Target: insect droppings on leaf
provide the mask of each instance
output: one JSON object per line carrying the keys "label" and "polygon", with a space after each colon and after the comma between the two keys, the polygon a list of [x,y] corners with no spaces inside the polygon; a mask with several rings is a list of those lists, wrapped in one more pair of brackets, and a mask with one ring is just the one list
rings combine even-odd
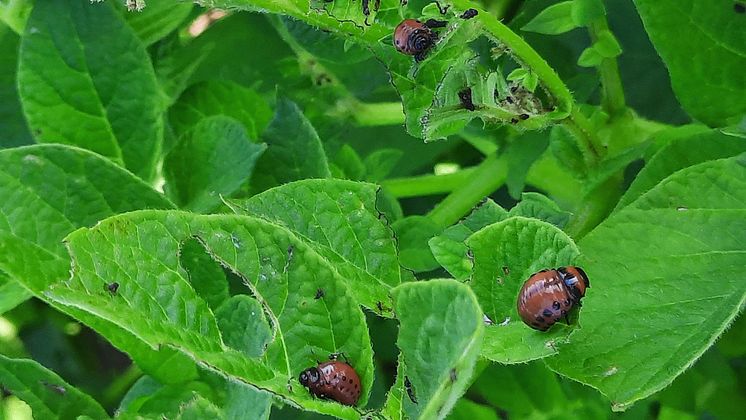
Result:
{"label": "insect droppings on leaf", "polygon": [[478,11],[475,9],[471,8],[464,11],[464,13],[459,17],[462,19],[468,20],[478,15]]}
{"label": "insect droppings on leaf", "polygon": [[323,289],[322,288],[318,288],[314,297],[315,300],[317,300],[325,296],[325,293]]}
{"label": "insect droppings on leaf", "polygon": [[472,101],[472,92],[471,88],[467,87],[466,88],[458,92],[458,96],[461,103],[462,107],[470,111],[474,111],[475,107]]}
{"label": "insect droppings on leaf", "polygon": [[115,282],[113,282],[106,285],[106,290],[112,294],[113,295],[115,295],[117,292],[119,287],[119,283]]}
{"label": "insect droppings on leaf", "polygon": [[411,382],[408,377],[409,376],[405,376],[404,379],[404,385],[409,398],[414,404],[418,404],[415,391]]}

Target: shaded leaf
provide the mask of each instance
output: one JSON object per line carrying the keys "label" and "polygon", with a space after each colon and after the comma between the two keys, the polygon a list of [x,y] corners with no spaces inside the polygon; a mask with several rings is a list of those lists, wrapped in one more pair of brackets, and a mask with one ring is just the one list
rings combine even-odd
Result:
{"label": "shaded leaf", "polygon": [[251,141],[257,142],[261,134],[267,127],[272,117],[272,112],[266,100],[256,92],[231,81],[221,80],[213,80],[195,84],[190,87],[180,96],[178,100],[169,110],[169,119],[177,136],[189,131],[203,119],[212,116],[222,115],[237,120],[244,126],[246,134]]}
{"label": "shaded leaf", "polygon": [[190,2],[176,2],[165,0],[147,0],[147,6],[143,10],[136,12],[131,12],[123,11],[123,15],[127,23],[134,31],[146,46],[148,46],[160,40],[179,27],[179,26],[191,13],[193,6]]}
{"label": "shaded leaf", "polygon": [[[746,284],[742,280],[741,269],[746,261],[746,253],[740,233],[746,230],[746,160],[741,156],[707,162],[678,171],[611,216],[583,239],[580,244],[583,253],[581,264],[589,276],[592,286],[583,303],[580,319],[582,327],[574,331],[568,344],[560,347],[559,355],[547,361],[554,370],[598,389],[612,400],[614,409],[624,409],[666,386],[708,348],[738,313],[746,300]],[[641,359],[645,361],[645,369],[639,369]]]}
{"label": "shaded leaf", "polygon": [[746,73],[741,70],[746,67],[746,31],[733,29],[743,27],[743,15],[734,11],[733,2],[727,1],[714,2],[707,0],[694,0],[684,3],[674,0],[634,0],[635,4],[650,38],[669,71],[673,88],[683,108],[694,118],[715,127],[738,123],[746,113],[746,104],[741,93],[746,89]]}
{"label": "shaded leaf", "polygon": [[278,99],[274,118],[264,133],[261,138],[268,146],[267,150],[260,159],[251,181],[252,187],[259,191],[292,181],[309,178],[326,178],[331,176],[326,155],[317,133],[311,124],[302,113],[296,104],[286,99]]}
{"label": "shaded leaf", "polygon": [[422,272],[432,270],[439,266],[428,246],[428,242],[442,231],[442,228],[434,222],[428,217],[415,215],[406,217],[393,223],[392,227],[396,233],[399,252],[400,263],[402,266],[415,272]]}
{"label": "shaded leaf", "polygon": [[401,361],[417,398],[417,405],[406,397],[401,397],[405,413],[411,418],[444,418],[469,385],[482,341],[483,327],[482,314],[475,297],[468,287],[454,280],[432,280],[404,284],[394,289],[396,312],[400,322],[400,329],[397,343],[403,357]]}
{"label": "shaded leaf", "polygon": [[71,144],[94,151],[124,165],[135,174],[146,180],[154,178],[156,162],[162,145],[163,129],[162,113],[163,105],[153,69],[144,46],[108,2],[92,4],[71,0],[61,0],[50,2],[40,2],[34,7],[22,38],[18,78],[20,96],[29,125],[37,142]]}
{"label": "shaded leaf", "polygon": [[[304,180],[274,188],[246,200],[229,200],[228,204],[235,213],[262,217],[273,223],[287,228],[334,264],[337,270],[342,274],[359,303],[385,316],[390,316],[389,289],[400,284],[401,276],[393,234],[380,218],[377,206],[377,185],[339,180]],[[378,307],[380,301],[388,310],[382,312]]]}
{"label": "shaded leaf", "polygon": [[564,33],[576,28],[582,23],[576,23],[572,16],[573,8],[573,1],[564,1],[552,5],[546,8],[521,28],[524,31],[535,32],[550,35],[554,35]]}
{"label": "shaded leaf", "polygon": [[0,355],[0,382],[4,391],[10,392],[28,404],[33,412],[35,418],[74,418],[80,415],[85,415],[100,419],[109,418],[106,412],[94,399],[70,385],[53,372],[45,368],[33,360],[23,359],[13,359]]}
{"label": "shaded leaf", "polygon": [[221,196],[227,196],[233,193],[252,176],[256,162],[267,148],[264,144],[253,144],[248,137],[242,124],[232,118],[221,116],[213,116],[201,120],[182,136],[176,145],[166,157],[163,170],[166,181],[166,189],[180,207],[191,211],[205,213],[214,209],[220,202]]}
{"label": "shaded leaf", "polygon": [[459,280],[465,280],[470,276],[472,268],[472,262],[468,252],[468,248],[465,242],[467,238],[477,231],[488,225],[507,219],[508,213],[500,206],[488,198],[471,212],[466,218],[455,225],[448,228],[441,234],[431,239],[428,244],[436,260],[455,278]]}

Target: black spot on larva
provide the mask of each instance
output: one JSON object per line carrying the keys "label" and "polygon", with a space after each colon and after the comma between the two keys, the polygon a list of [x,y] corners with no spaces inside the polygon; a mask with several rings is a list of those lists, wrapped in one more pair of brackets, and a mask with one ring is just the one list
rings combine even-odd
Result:
{"label": "black spot on larva", "polygon": [[510,273],[509,267],[507,266],[502,266],[502,270],[504,274],[504,275],[508,276]]}
{"label": "black spot on larva", "polygon": [[115,282],[113,282],[106,285],[106,289],[113,295],[117,293],[119,287],[119,283]]}
{"label": "black spot on larva", "polygon": [[352,381],[354,380],[350,379],[347,381],[351,384],[354,382]]}
{"label": "black spot on larva", "polygon": [[543,323],[544,321],[544,320],[542,316],[538,316],[535,318],[536,322]]}
{"label": "black spot on larva", "polygon": [[544,309],[543,314],[543,316],[548,318],[552,316],[553,315],[552,311],[548,309]]}
{"label": "black spot on larva", "polygon": [[319,288],[318,288],[314,297],[314,299],[318,300],[319,299],[325,296],[325,293],[323,289]]}
{"label": "black spot on larva", "polygon": [[524,113],[522,114],[520,114],[519,117],[521,120],[527,120],[529,117],[529,115]]}
{"label": "black spot on larva", "polygon": [[552,307],[553,305],[554,310],[560,310],[561,306],[559,301],[554,301]]}

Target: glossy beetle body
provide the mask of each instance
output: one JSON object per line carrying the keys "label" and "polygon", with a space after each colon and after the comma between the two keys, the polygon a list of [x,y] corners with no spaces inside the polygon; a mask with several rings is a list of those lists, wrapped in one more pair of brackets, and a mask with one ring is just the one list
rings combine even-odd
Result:
{"label": "glossy beetle body", "polygon": [[405,19],[395,28],[393,40],[394,45],[399,52],[409,55],[413,55],[417,61],[423,60],[427,52],[434,44],[437,36],[429,27],[417,20],[413,19]]}
{"label": "glossy beetle body", "polygon": [[518,295],[517,306],[518,312],[524,323],[537,330],[545,331],[562,318],[566,319],[569,312],[575,305],[580,306],[580,300],[584,297],[586,288],[590,287],[587,275],[581,268],[572,266],[548,270],[543,270],[530,276],[521,289]]}
{"label": "glossy beetle body", "polygon": [[354,406],[357,404],[361,393],[361,383],[359,377],[353,367],[346,363],[336,360],[332,360],[304,370],[299,376],[299,380],[302,385],[308,388],[312,394],[322,399],[330,399],[345,405]]}

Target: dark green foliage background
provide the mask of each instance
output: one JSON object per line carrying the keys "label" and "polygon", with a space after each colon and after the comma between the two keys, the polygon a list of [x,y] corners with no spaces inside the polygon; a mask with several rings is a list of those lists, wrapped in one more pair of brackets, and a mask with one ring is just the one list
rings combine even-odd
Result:
{"label": "dark green foliage background", "polygon": [[[581,418],[598,419],[740,419],[746,409],[746,322],[740,315],[746,301],[746,38],[745,2],[738,0],[489,0],[477,1],[383,0],[366,18],[358,0],[242,0],[174,1],[0,0],[0,418],[82,418],[431,419]],[[540,334],[520,322],[514,300],[522,283],[533,271],[572,264],[585,267],[592,285],[574,322]],[[341,350],[360,373],[363,392],[358,408],[312,398],[296,379],[301,370]],[[403,18],[444,19],[436,46],[420,64],[392,48],[391,31]],[[457,98],[469,86],[476,109],[468,112]],[[480,11],[474,19],[459,18],[471,6]]]}

